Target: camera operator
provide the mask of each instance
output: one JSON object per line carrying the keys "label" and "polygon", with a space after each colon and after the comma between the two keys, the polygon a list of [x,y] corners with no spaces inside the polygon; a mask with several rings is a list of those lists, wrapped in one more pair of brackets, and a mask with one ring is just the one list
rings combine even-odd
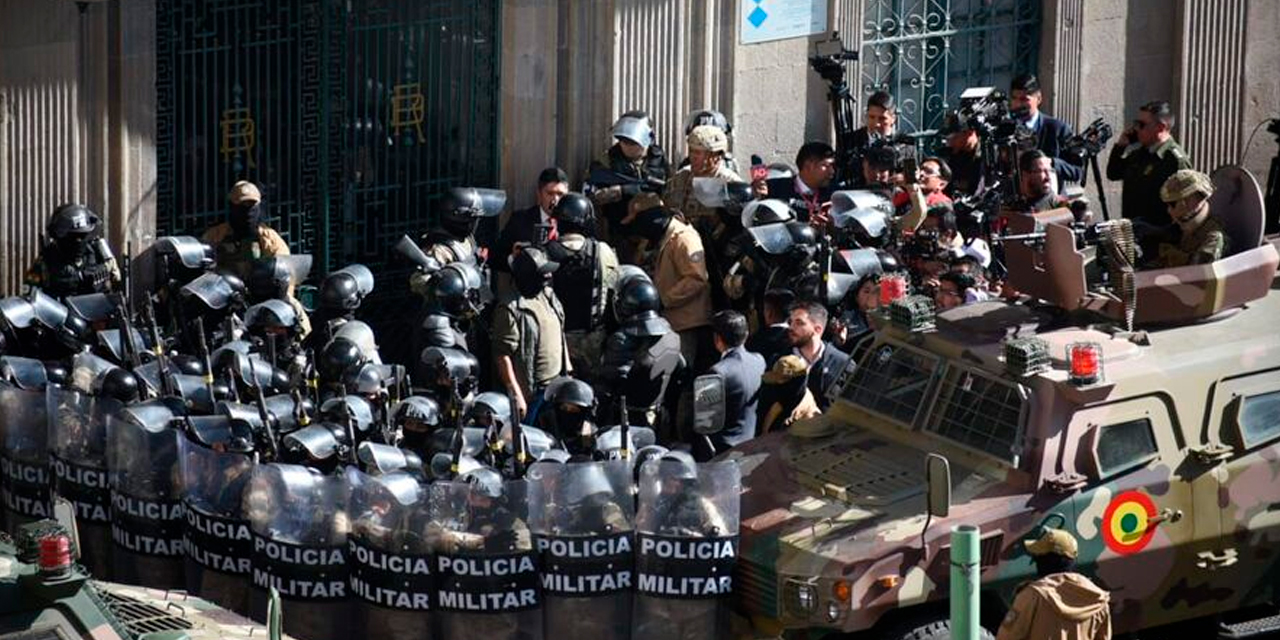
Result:
{"label": "camera operator", "polygon": [[977,194],[983,186],[984,162],[978,132],[971,127],[954,113],[948,113],[943,129],[946,135],[946,146],[939,150],[939,157],[946,161],[952,173],[946,188],[946,194],[952,198]]}
{"label": "camera operator", "polygon": [[1041,112],[1039,108],[1042,101],[1042,95],[1040,85],[1034,74],[1023,74],[1014,78],[1010,89],[1011,111],[1021,120],[1022,124],[1034,134],[1037,148],[1052,159],[1059,183],[1072,182],[1081,183],[1084,173],[1083,168],[1078,159],[1066,159],[1063,152],[1067,142],[1073,135],[1071,127],[1066,123]]}
{"label": "camera operator", "polygon": [[1121,214],[1125,217],[1163,227],[1168,221],[1164,203],[1160,197],[1160,189],[1167,179],[1179,170],[1192,168],[1189,157],[1173,138],[1170,131],[1174,124],[1174,117],[1168,102],[1154,101],[1141,106],[1134,124],[1122,133],[1111,151],[1106,170],[1107,179],[1123,181]]}

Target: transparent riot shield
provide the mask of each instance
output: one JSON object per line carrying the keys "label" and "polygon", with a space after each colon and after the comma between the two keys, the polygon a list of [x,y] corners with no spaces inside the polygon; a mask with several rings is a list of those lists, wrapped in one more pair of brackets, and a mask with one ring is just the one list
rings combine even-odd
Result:
{"label": "transparent riot shield", "polygon": [[233,432],[229,420],[222,416],[192,417],[198,432],[205,435],[203,444],[186,437],[179,437],[178,442],[185,497],[185,537],[186,543],[185,578],[188,591],[225,608],[248,616],[253,545],[247,520],[242,509],[243,495],[254,465],[247,447],[232,442]]}
{"label": "transparent riot shield", "polygon": [[738,546],[740,475],[736,462],[730,461],[694,465],[678,460],[664,458],[647,461],[641,469],[637,518],[638,540],[634,640],[729,638],[728,605]]}
{"label": "transparent riot shield", "polygon": [[180,589],[184,587],[184,512],[177,432],[170,426],[174,417],[166,405],[149,402],[130,406],[107,417],[108,463],[111,492],[112,561],[115,581],[161,589]]}
{"label": "transparent riot shield", "polygon": [[438,620],[439,639],[448,640],[483,638],[490,640],[539,640],[543,637],[541,601],[536,557],[527,523],[527,486],[523,480],[500,483],[500,489],[492,490],[484,486],[458,481],[431,484],[432,543],[436,553],[436,593],[434,617]]}
{"label": "transparent riot shield", "polygon": [[106,455],[106,424],[108,416],[120,410],[123,405],[114,399],[98,397],[75,389],[50,385],[47,389],[47,415],[55,493],[71,502],[75,510],[82,554],[81,561],[97,579],[114,579],[110,557],[112,548],[111,533],[111,497]]}
{"label": "transparent riot shield", "polygon": [[283,599],[283,625],[285,634],[308,640],[345,640],[355,637],[348,594],[347,537],[349,527],[346,510],[348,486],[344,477],[323,475],[309,467],[275,463],[256,466],[244,495],[244,510],[248,518],[253,539],[252,572],[254,590],[249,609],[255,619],[266,621],[268,588],[275,587]]}
{"label": "transparent riot shield", "polygon": [[6,531],[14,536],[19,526],[51,516],[51,482],[48,443],[48,421],[46,417],[45,390],[28,390],[0,381],[0,433],[3,437],[3,447],[0,451],[0,495],[4,514]]}
{"label": "transparent riot shield", "polygon": [[432,560],[427,540],[427,528],[430,522],[429,499],[426,489],[414,476],[400,471],[375,477],[349,467],[346,472],[351,489],[349,506],[352,528],[348,540],[348,552],[352,598],[356,608],[357,636],[387,640],[419,640],[430,636],[432,600],[434,596]]}
{"label": "transparent riot shield", "polygon": [[541,585],[543,589],[543,628],[545,638],[564,638],[578,636],[595,640],[624,640],[630,637],[634,577],[635,539],[631,465],[623,459],[610,461],[535,465],[529,473],[530,526],[541,561]]}

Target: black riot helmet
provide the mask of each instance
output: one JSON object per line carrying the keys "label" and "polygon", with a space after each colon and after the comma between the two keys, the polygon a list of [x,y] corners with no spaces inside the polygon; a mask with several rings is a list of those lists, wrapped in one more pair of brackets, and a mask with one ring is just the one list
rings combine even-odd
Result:
{"label": "black riot helmet", "polygon": [[773,223],[789,222],[795,219],[794,211],[781,200],[771,199],[753,201],[744,208],[742,214],[742,223],[744,228],[751,228]]}
{"label": "black riot helmet", "polygon": [[345,338],[335,338],[325,346],[316,362],[317,371],[322,379],[335,383],[341,381],[343,375],[346,370],[360,364],[364,361],[363,355],[358,345]]}
{"label": "black riot helmet", "polygon": [[656,315],[661,307],[661,300],[657,289],[651,281],[635,279],[626,283],[625,287],[617,294],[614,307],[616,318],[620,324],[626,324],[637,317],[648,314]]}
{"label": "black riot helmet", "polygon": [[113,398],[123,403],[128,403],[138,399],[140,390],[139,382],[136,376],[124,368],[114,368],[102,374],[97,391],[101,396]]}
{"label": "black riot helmet", "polygon": [[594,237],[595,219],[595,210],[591,200],[579,193],[570,193],[561,198],[551,213],[551,217],[557,221],[559,233],[577,233]]}
{"label": "black riot helmet", "polygon": [[698,126],[706,125],[713,126],[722,130],[727,135],[732,133],[732,126],[725,115],[719,111],[708,109],[692,112],[685,123],[684,134],[687,136]]}
{"label": "black riot helmet", "polygon": [[506,196],[504,192],[498,190],[469,187],[450,188],[437,203],[437,214],[440,228],[448,235],[459,240],[464,239],[474,233],[479,218],[497,216],[505,204]]}
{"label": "black riot helmet", "polygon": [[349,311],[358,309],[364,298],[373,290],[374,282],[373,274],[366,266],[359,264],[351,264],[328,275],[321,284],[319,298],[319,308],[332,311]]}
{"label": "black riot helmet", "polygon": [[816,255],[818,247],[818,240],[816,232],[812,226],[799,220],[786,223],[787,230],[791,237],[792,242],[783,257],[784,265],[792,269],[798,269],[812,262]]}
{"label": "black riot helmet", "polygon": [[273,257],[268,259],[255,261],[249,279],[248,288],[250,300],[260,301],[283,298],[286,294],[292,282],[292,273],[288,265],[282,260]]}
{"label": "black riot helmet", "polygon": [[46,227],[46,233],[49,238],[59,242],[66,238],[73,236],[78,236],[86,238],[97,232],[101,222],[99,217],[85,205],[79,204],[63,204],[54,211]]}
{"label": "black riot helmet", "polygon": [[428,309],[454,319],[468,319],[478,314],[481,306],[480,292],[477,286],[478,280],[468,273],[469,265],[455,263],[448,265],[430,276],[425,296]]}
{"label": "black riot helmet", "polygon": [[586,383],[577,379],[564,377],[550,383],[545,393],[546,400],[550,402],[555,424],[556,435],[573,454],[587,454],[594,450],[595,430],[593,420],[596,402],[593,389]]}

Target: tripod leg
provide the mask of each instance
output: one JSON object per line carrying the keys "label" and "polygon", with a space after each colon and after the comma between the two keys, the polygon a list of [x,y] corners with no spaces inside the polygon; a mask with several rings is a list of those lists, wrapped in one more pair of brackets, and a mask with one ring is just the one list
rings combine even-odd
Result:
{"label": "tripod leg", "polygon": [[1098,193],[1100,206],[1102,211],[1104,221],[1109,221],[1111,218],[1109,212],[1108,204],[1106,199],[1105,186],[1102,179],[1097,155],[1090,155],[1090,163],[1094,176],[1094,180]]}

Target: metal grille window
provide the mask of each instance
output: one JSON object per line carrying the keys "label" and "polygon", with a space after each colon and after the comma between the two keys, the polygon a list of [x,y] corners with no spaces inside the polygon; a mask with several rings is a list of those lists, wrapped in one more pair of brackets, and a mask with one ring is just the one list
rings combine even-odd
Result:
{"label": "metal grille window", "polygon": [[899,129],[907,132],[939,128],[946,111],[954,107],[961,92],[968,87],[993,86],[1006,91],[1012,78],[1019,73],[1034,72],[1037,66],[1040,36],[1041,2],[1024,0],[866,0],[863,24],[863,46],[861,52],[861,86],[864,96],[882,89],[895,96],[898,104]]}
{"label": "metal grille window", "polygon": [[942,380],[926,429],[972,448],[989,453],[1001,459],[1012,462],[1016,459],[1018,436],[1025,394],[1016,386],[957,366],[951,366]]}
{"label": "metal grille window", "polygon": [[909,426],[913,426],[920,411],[925,404],[926,395],[941,358],[903,346],[884,344],[869,351],[861,365],[856,368],[843,393],[844,399]]}

